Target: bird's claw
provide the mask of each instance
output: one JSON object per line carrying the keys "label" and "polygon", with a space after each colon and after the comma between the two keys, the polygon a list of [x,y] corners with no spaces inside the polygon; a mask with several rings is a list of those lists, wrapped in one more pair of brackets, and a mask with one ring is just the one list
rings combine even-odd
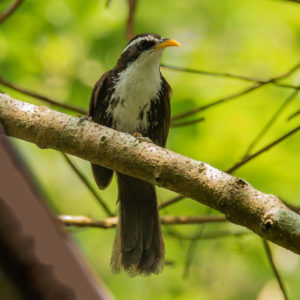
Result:
{"label": "bird's claw", "polygon": [[136,141],[143,142],[153,143],[153,141],[148,137],[141,136],[143,135],[140,133],[134,133],[133,135],[135,138],[135,143]]}

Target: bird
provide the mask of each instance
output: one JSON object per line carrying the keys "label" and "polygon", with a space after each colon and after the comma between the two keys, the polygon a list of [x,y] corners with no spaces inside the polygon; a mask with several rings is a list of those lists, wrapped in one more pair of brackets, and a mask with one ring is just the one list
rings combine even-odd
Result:
{"label": "bird", "polygon": [[[179,42],[153,33],[144,33],[136,36],[128,42],[114,68],[104,73],[96,83],[92,91],[89,107],[88,116],[92,121],[107,127],[139,137],[150,139],[155,144],[165,148],[170,125],[170,106],[171,88],[160,72],[160,63],[164,49],[173,46],[180,46]],[[155,186],[149,183],[117,172],[119,215],[117,229],[111,261],[111,268],[113,273],[118,273],[123,270],[130,276],[157,274],[163,270],[165,249],[162,237]],[[99,189],[105,189],[110,183],[113,176],[113,170],[91,163],[92,172]]]}

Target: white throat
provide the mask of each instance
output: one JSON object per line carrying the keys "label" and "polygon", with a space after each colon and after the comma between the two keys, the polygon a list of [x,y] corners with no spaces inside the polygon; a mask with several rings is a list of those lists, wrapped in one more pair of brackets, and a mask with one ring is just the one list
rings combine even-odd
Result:
{"label": "white throat", "polygon": [[124,70],[120,72],[115,82],[114,91],[112,97],[112,101],[117,101],[115,106],[110,105],[107,110],[107,113],[112,114],[113,120],[113,127],[117,130],[133,134],[140,130],[146,129],[149,126],[147,118],[147,112],[149,111],[151,101],[158,99],[161,88],[161,78],[159,68],[162,54],[162,50],[157,51],[151,50],[143,53],[132,63]]}

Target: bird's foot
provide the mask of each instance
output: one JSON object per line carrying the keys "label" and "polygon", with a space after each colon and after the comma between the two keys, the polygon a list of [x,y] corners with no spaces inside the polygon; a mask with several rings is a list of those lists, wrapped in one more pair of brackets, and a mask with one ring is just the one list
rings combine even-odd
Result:
{"label": "bird's foot", "polygon": [[79,126],[80,125],[85,121],[92,121],[92,117],[90,116],[83,116],[85,117],[79,116],[79,119],[77,125]]}
{"label": "bird's foot", "polygon": [[136,141],[143,142],[153,143],[153,141],[148,137],[141,136],[143,135],[140,133],[134,133],[133,135],[135,138],[135,143]]}

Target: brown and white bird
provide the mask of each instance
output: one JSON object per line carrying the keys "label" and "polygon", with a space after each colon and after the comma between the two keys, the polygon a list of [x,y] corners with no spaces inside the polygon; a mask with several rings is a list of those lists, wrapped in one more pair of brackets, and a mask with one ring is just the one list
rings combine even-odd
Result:
{"label": "brown and white bird", "polygon": [[[175,40],[163,38],[157,34],[145,33],[136,36],[126,46],[114,68],[103,75],[96,84],[93,90],[90,102],[89,115],[93,121],[116,130],[133,134],[140,134],[151,139],[155,144],[164,147],[167,139],[170,123],[170,100],[171,88],[160,72],[160,63],[164,48],[172,46],[181,46]],[[162,269],[164,261],[164,245],[160,225],[155,188],[152,184],[121,174],[117,172],[118,186],[119,219],[111,262],[112,270],[117,273],[123,269],[131,276],[142,274],[158,273]],[[113,175],[113,170],[92,164],[92,169],[95,180],[100,189],[105,189],[109,184]]]}

